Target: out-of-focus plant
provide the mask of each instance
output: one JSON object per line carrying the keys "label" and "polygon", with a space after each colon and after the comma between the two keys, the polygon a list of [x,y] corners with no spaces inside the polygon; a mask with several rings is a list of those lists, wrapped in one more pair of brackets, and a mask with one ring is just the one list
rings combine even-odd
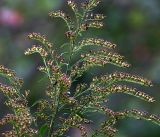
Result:
{"label": "out-of-focus plant", "polygon": [[[120,67],[127,68],[131,66],[123,59],[125,58],[112,50],[116,47],[116,45],[100,38],[87,38],[82,36],[89,28],[100,28],[104,26],[102,20],[106,17],[101,14],[96,14],[92,13],[92,9],[96,7],[101,2],[98,0],[90,0],[80,4],[80,9],[74,1],[69,0],[68,3],[75,15],[75,19],[71,19],[71,17],[62,11],[50,12],[48,16],[62,18],[66,23],[68,29],[65,34],[69,42],[61,45],[61,49],[66,46],[70,47],[67,51],[60,53],[57,52],[53,44],[49,42],[45,36],[35,32],[28,35],[28,38],[40,43],[42,45],[34,45],[25,51],[25,55],[29,55],[35,53],[39,53],[42,58],[44,65],[39,67],[38,70],[46,74],[48,81],[48,85],[45,92],[47,96],[37,101],[30,107],[28,106],[27,99],[29,92],[25,91],[23,95],[21,92],[22,80],[16,76],[15,72],[0,65],[0,74],[9,80],[10,85],[0,84],[0,89],[6,97],[6,101],[5,103],[13,112],[13,114],[7,114],[0,120],[0,125],[4,125],[8,123],[12,125],[12,130],[2,133],[3,136],[10,137],[24,137],[37,136],[41,137],[45,136],[50,137],[58,137],[67,136],[67,132],[71,128],[78,128],[81,132],[81,136],[85,137],[89,136],[86,125],[96,124],[85,115],[88,113],[100,113],[107,117],[106,118],[94,131],[91,136],[94,137],[101,135],[110,137],[114,136],[117,131],[115,125],[119,119],[123,119],[127,117],[132,117],[138,119],[144,119],[152,122],[160,126],[160,119],[158,116],[149,114],[146,112],[139,111],[134,109],[132,110],[125,110],[118,112],[113,111],[104,104],[108,101],[108,97],[112,94],[119,93],[128,94],[139,98],[148,102],[152,102],[156,101],[152,97],[141,91],[123,84],[123,82],[129,82],[139,84],[145,86],[152,86],[152,82],[139,76],[133,75],[123,72],[114,72],[110,74],[98,76],[94,76],[91,82],[87,84],[80,83],[79,80],[85,72],[98,66],[103,67],[107,64],[111,64]],[[33,113],[29,110],[35,106],[37,106],[35,111]],[[74,55],[81,55],[75,60]],[[86,47],[90,47],[90,50],[84,50]]]}

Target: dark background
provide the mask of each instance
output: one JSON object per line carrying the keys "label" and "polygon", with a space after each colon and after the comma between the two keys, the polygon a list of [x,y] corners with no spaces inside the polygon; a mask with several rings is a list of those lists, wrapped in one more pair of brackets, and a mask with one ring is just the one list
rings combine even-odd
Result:
{"label": "dark background", "polygon": [[[93,11],[96,13],[102,13],[106,15],[105,24],[104,29],[92,31],[87,35],[100,37],[111,41],[118,44],[117,51],[126,57],[127,60],[133,65],[129,70],[121,69],[120,70],[143,76],[152,80],[154,84],[154,88],[143,88],[139,87],[139,89],[144,90],[151,95],[154,96],[157,101],[150,104],[130,96],[124,95],[116,95],[112,96],[109,105],[113,110],[122,110],[126,108],[135,108],[148,111],[155,114],[160,114],[160,74],[159,76],[160,70],[160,0],[103,0],[101,4]],[[68,8],[65,0],[0,0],[0,63],[10,68],[15,70],[20,77],[24,78],[25,83],[23,88],[32,90],[30,97],[30,103],[42,96],[46,81],[41,73],[37,72],[36,67],[41,63],[39,55],[27,56],[24,55],[24,51],[33,44],[25,36],[30,32],[39,32],[46,35],[52,43],[58,47],[66,41],[64,34],[66,28],[65,23],[58,19],[49,19],[48,14],[49,11],[60,9],[70,12]],[[118,126],[119,131],[116,137],[160,137],[160,127],[157,126],[149,122],[143,121],[139,121],[131,119],[119,121]],[[7,112],[2,111],[6,108],[2,104],[5,99],[0,93],[1,115]],[[115,69],[109,66],[111,71]],[[76,0],[79,2],[83,0]]]}

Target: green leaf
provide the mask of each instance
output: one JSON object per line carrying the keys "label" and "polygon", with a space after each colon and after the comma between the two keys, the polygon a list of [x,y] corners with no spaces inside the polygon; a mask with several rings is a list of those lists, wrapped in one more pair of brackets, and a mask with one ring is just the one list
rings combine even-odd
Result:
{"label": "green leaf", "polygon": [[43,124],[45,125],[42,125],[39,131],[40,136],[43,137],[47,131],[48,127],[47,124]]}
{"label": "green leaf", "polygon": [[29,107],[31,108],[35,106],[39,103],[41,103],[39,102],[43,100],[44,99],[40,99],[36,101]]}

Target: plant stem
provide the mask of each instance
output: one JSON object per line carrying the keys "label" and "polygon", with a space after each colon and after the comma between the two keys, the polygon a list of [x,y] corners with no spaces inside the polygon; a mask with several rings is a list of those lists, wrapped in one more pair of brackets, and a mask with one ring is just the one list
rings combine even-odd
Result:
{"label": "plant stem", "polygon": [[69,58],[67,65],[66,75],[67,73],[68,75],[71,65],[71,61],[74,47],[74,40],[70,40],[70,45]]}
{"label": "plant stem", "polygon": [[55,96],[57,97],[56,99],[56,103],[55,107],[56,105],[55,111],[52,116],[52,118],[50,124],[49,130],[48,137],[52,137],[52,132],[51,131],[53,128],[55,123],[57,112],[58,114],[59,102],[59,98],[60,92],[57,92],[59,93]]}

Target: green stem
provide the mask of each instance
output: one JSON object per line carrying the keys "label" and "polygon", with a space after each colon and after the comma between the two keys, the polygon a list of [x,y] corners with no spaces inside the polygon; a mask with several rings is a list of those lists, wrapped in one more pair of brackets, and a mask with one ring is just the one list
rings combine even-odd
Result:
{"label": "green stem", "polygon": [[[71,62],[73,54],[73,50],[75,46],[75,42],[77,38],[80,31],[80,25],[84,20],[85,16],[87,12],[88,11],[84,11],[83,14],[82,18],[80,20],[77,16],[76,14],[76,16],[77,26],[75,31],[76,35],[74,39],[70,39],[70,44],[69,59],[67,65],[66,74],[68,74],[71,68]],[[61,110],[65,105],[66,104],[62,105],[59,109],[59,97],[61,92],[60,91],[62,90],[57,91],[57,92],[55,96],[55,105],[56,109],[54,115],[53,113],[50,125],[50,129],[48,135],[48,137],[51,137],[52,136],[52,132],[51,131],[54,126],[56,118],[57,112]],[[66,21],[69,31],[71,31],[70,25],[69,25],[67,21]],[[49,77],[50,79],[50,75],[48,75]],[[86,93],[88,91],[87,89]],[[83,91],[82,95],[84,93]],[[80,93],[79,97],[81,95]]]}
{"label": "green stem", "polygon": [[[51,84],[52,85],[54,85],[54,83],[51,79],[50,70],[46,62],[45,58],[43,58],[43,61],[46,68],[48,77]],[[48,137],[51,137],[51,133],[52,135],[51,131],[55,117],[55,114],[58,112],[54,111],[56,112],[52,115],[51,114],[52,120],[51,118],[50,126],[48,134]],[[57,100],[55,95],[55,102],[56,103],[54,103],[56,107],[57,101],[56,100]],[[55,86],[55,88],[56,88],[56,87]],[[56,91],[56,90],[55,89],[55,91]]]}
{"label": "green stem", "polygon": [[71,67],[71,61],[74,47],[74,40],[70,40],[70,45],[69,58],[67,65],[66,75],[67,74],[68,74]]}
{"label": "green stem", "polygon": [[45,67],[46,68],[48,77],[51,84],[53,85],[53,81],[51,79],[50,70],[46,62],[46,59],[44,57],[43,60]]}
{"label": "green stem", "polygon": [[75,96],[75,98],[76,98],[84,94],[85,93],[86,93],[92,89],[90,88],[87,89],[80,93]]}
{"label": "green stem", "polygon": [[52,135],[51,129],[52,130],[53,129],[55,122],[57,113],[58,113],[59,104],[59,100],[60,92],[58,92],[57,96],[56,94],[56,98],[55,107],[56,105],[55,111],[51,117],[52,117],[50,124],[48,136],[49,137],[53,136]]}

